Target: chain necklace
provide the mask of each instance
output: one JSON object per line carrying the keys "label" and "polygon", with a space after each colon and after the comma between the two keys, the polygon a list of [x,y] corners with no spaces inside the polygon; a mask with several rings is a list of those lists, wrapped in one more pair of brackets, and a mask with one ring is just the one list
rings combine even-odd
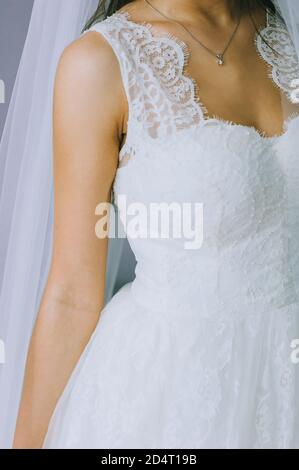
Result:
{"label": "chain necklace", "polygon": [[145,0],[145,1],[149,7],[169,21],[182,27],[194,40],[217,60],[217,64],[220,66],[224,66],[224,56],[231,44],[239,28],[241,22],[242,16],[243,15],[241,15],[237,24],[227,44],[223,50],[222,52],[218,52],[216,53],[204,44],[197,38],[194,35],[185,25],[169,17],[163,13],[157,8],[152,5],[149,1],[150,0]]}

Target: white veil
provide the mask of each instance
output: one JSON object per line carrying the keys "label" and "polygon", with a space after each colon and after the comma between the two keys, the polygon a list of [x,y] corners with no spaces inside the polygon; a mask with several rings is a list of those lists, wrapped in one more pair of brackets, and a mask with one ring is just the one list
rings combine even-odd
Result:
{"label": "white veil", "polygon": [[[51,111],[54,76],[58,59],[64,47],[79,35],[85,22],[96,8],[97,0],[35,0],[30,26],[18,73],[0,148],[0,219],[1,223],[0,242],[0,339],[4,342],[6,357],[5,365],[0,365],[0,448],[10,447],[19,403],[24,367],[28,345],[47,275],[51,253],[52,203],[53,192],[52,177]],[[293,0],[275,0],[288,27],[299,55],[299,9],[298,2]],[[113,285],[112,278],[116,273],[122,242],[115,248],[113,261],[110,253],[108,273],[111,277],[109,288]]]}
{"label": "white veil", "polygon": [[[35,0],[29,29],[0,146],[0,218],[1,222],[0,245],[0,340],[5,349],[5,364],[0,365],[0,448],[10,447],[21,390],[24,366],[28,345],[47,275],[51,254],[51,234],[53,212],[52,155],[52,102],[54,78],[58,60],[63,49],[79,35],[86,22],[96,9],[99,0]],[[106,299],[111,297],[123,241],[114,242],[108,256],[107,286]]]}

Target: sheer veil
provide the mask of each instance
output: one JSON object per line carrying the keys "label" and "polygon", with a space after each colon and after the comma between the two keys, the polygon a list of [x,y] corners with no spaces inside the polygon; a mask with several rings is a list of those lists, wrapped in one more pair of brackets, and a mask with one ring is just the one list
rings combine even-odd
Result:
{"label": "sheer veil", "polygon": [[[53,216],[52,145],[51,139],[52,97],[54,77],[58,59],[64,47],[79,35],[85,23],[97,6],[97,0],[35,0],[30,26],[18,73],[0,148],[0,183],[1,187],[0,212],[1,227],[0,238],[0,339],[5,347],[5,364],[0,366],[0,448],[10,447],[18,408],[28,344],[47,276],[51,254],[51,239]],[[299,8],[293,0],[275,0],[287,25],[299,56]],[[122,241],[109,256],[108,276],[110,276],[108,298],[109,298],[121,251]]]}
{"label": "sheer veil", "polygon": [[[52,151],[52,129],[51,124],[53,85],[57,63],[62,50],[80,34],[87,20],[94,12],[98,4],[98,0],[35,0],[29,29],[19,68],[0,148],[0,180],[1,188],[0,211],[1,228],[0,237],[0,339],[5,351],[5,364],[0,365],[0,448],[10,446],[19,400],[23,376],[24,364],[29,341],[48,271],[51,252],[51,230],[53,218]],[[109,251],[106,298],[111,297],[123,240],[117,243],[113,240],[113,252]]]}

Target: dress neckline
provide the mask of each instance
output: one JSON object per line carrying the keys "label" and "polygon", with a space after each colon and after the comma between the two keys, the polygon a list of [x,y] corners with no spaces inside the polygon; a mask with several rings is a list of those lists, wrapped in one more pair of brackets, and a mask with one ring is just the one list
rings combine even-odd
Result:
{"label": "dress neckline", "polygon": [[[272,142],[282,137],[287,133],[290,122],[298,117],[298,115],[293,115],[288,119],[283,122],[283,129],[282,133],[271,136],[267,136],[264,131],[260,130],[254,126],[245,125],[222,118],[217,115],[210,116],[207,109],[200,100],[199,86],[196,80],[189,73],[185,72],[189,62],[190,53],[190,49],[186,42],[174,35],[168,31],[163,31],[158,33],[154,32],[155,28],[153,24],[146,21],[138,22],[132,19],[129,11],[125,10],[119,11],[118,9],[112,16],[125,22],[132,27],[137,28],[147,33],[152,41],[158,42],[166,39],[172,46],[175,50],[179,50],[183,57],[182,75],[192,85],[193,97],[193,104],[201,119],[200,120],[203,125],[210,123],[220,124],[230,127],[234,127],[251,131],[266,142]],[[259,36],[264,34],[266,30],[270,27],[270,14],[267,10],[266,15],[266,24],[260,27],[256,32],[254,40],[256,43]],[[271,76],[268,78],[275,84]],[[264,57],[261,58],[267,63]],[[260,56],[258,49],[257,52]]]}

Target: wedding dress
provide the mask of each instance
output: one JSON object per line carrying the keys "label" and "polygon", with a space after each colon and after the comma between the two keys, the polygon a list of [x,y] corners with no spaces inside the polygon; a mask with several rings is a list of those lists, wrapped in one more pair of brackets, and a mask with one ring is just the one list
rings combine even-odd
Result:
{"label": "wedding dress", "polygon": [[[89,28],[106,37],[118,58],[129,105],[128,133],[119,156],[120,161],[113,187],[115,198],[125,194],[128,204],[137,202],[149,207],[151,203],[202,203],[204,208],[203,241],[200,249],[186,250],[183,239],[172,237],[128,238],[137,260],[136,280],[125,285],[103,309],[98,326],[75,369],[54,411],[44,444],[44,448],[291,448],[299,448],[299,366],[291,357],[293,340],[299,337],[298,259],[299,221],[299,189],[293,183],[298,177],[298,156],[299,114],[293,111],[285,122],[284,134],[268,138],[255,128],[226,121],[217,117],[209,118],[200,101],[195,81],[184,72],[188,57],[187,45],[168,33],[155,35],[151,25],[134,23],[127,12],[118,12]],[[271,77],[287,102],[291,103],[291,79],[299,77],[299,67],[290,39],[280,20],[268,16],[267,26],[261,32],[267,44],[257,34],[256,45],[259,53],[271,70]],[[124,221],[124,210],[120,204],[120,214]]]}

